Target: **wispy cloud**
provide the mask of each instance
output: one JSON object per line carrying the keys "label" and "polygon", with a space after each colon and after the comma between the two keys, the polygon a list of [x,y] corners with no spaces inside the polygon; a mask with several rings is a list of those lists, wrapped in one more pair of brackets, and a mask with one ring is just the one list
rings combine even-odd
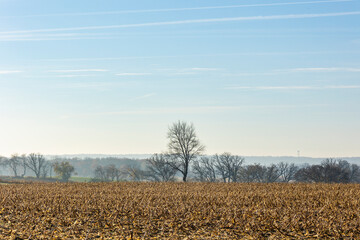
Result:
{"label": "wispy cloud", "polygon": [[130,100],[133,101],[143,99],[149,98],[154,96],[157,94],[155,93],[148,93],[150,94],[146,94],[141,96],[136,97]]}
{"label": "wispy cloud", "polygon": [[190,70],[195,71],[217,71],[221,69],[217,68],[206,68],[197,67],[193,68],[190,68]]}
{"label": "wispy cloud", "polygon": [[349,85],[351,86],[343,85],[345,86],[328,86],[325,88],[330,89],[359,89],[360,87],[360,85],[351,85],[353,86]]}
{"label": "wispy cloud", "polygon": [[283,69],[279,69],[271,70],[267,72],[246,72],[238,73],[224,74],[224,76],[230,76],[234,77],[239,76],[239,77],[244,76],[266,76],[286,74],[296,73],[317,72],[331,73],[334,72],[360,72],[360,68],[342,67],[324,67],[318,68],[311,67],[307,68],[301,68]]}
{"label": "wispy cloud", "polygon": [[218,68],[215,68],[199,67],[194,67],[190,68],[184,68],[180,69],[176,68],[171,69],[157,69],[164,73],[166,73],[169,75],[193,75],[208,72],[218,71],[222,69]]}
{"label": "wispy cloud", "polygon": [[248,72],[236,73],[228,74],[224,74],[224,76],[236,77],[249,76],[264,76],[277,75],[281,72],[270,71],[272,72]]}
{"label": "wispy cloud", "polygon": [[73,40],[96,39],[112,39],[121,37],[123,35],[121,35],[117,33],[92,33],[77,32],[73,33],[38,33],[12,34],[8,34],[0,35],[0,41],[8,42],[15,41],[48,41],[69,40]]}
{"label": "wispy cloud", "polygon": [[66,69],[64,70],[50,70],[47,72],[60,73],[65,73],[82,72],[106,72],[109,70],[105,69]]}
{"label": "wispy cloud", "polygon": [[24,38],[0,38],[0,42],[23,42],[28,41],[32,42],[39,41],[60,41],[79,40],[96,40],[113,39],[117,37],[105,37],[107,36],[101,37],[69,37],[55,38],[37,37],[35,33],[33,36],[34,37]]}
{"label": "wispy cloud", "polygon": [[176,55],[142,56],[126,56],[110,57],[98,58],[94,57],[84,58],[66,58],[44,59],[40,59],[36,61],[44,61],[65,62],[69,61],[70,62],[75,61],[73,62],[80,61],[113,61],[131,59],[151,59],[174,58],[183,58],[206,57],[215,57],[238,56],[262,56],[285,55],[322,55],[337,54],[360,53],[359,51],[303,51],[299,52],[248,52],[234,53],[212,54],[198,54],[180,55]]}
{"label": "wispy cloud", "polygon": [[61,78],[71,78],[86,77],[95,77],[95,75],[83,74],[67,74],[65,75],[57,75],[54,77]]}
{"label": "wispy cloud", "polygon": [[11,70],[0,70],[0,74],[8,74],[19,73],[23,71]]}
{"label": "wispy cloud", "polygon": [[335,89],[360,89],[360,85],[337,85],[333,86],[258,86],[254,87],[244,86],[233,86],[225,87],[225,89],[230,90],[316,90]]}
{"label": "wispy cloud", "polygon": [[[40,37],[48,38],[52,37],[56,38],[61,37],[75,37],[94,36],[99,36],[110,35],[114,35],[114,33],[47,33],[43,34],[38,34],[35,36]],[[10,34],[8,35],[4,35],[0,36],[0,39],[5,38],[27,38],[32,37],[35,35],[29,34],[18,34],[12,35],[14,34]]]}
{"label": "wispy cloud", "polygon": [[73,31],[93,30],[116,29],[125,28],[148,27],[155,26],[178,25],[188,24],[205,23],[216,23],[225,22],[248,21],[280,20],[297,19],[315,18],[330,17],[336,17],[345,16],[360,15],[360,11],[354,11],[352,12],[343,12],[311,14],[295,14],[281,15],[259,16],[238,17],[226,18],[198,19],[184,20],[177,21],[157,22],[144,23],[130,24],[117,25],[95,26],[78,27],[64,28],[36,29],[30,30],[22,30],[6,31],[0,32],[0,34],[39,33],[44,32],[50,32]]}
{"label": "wispy cloud", "polygon": [[274,3],[252,4],[233,5],[219,6],[208,6],[202,7],[182,8],[178,8],[156,9],[132,10],[111,11],[93,12],[64,13],[42,14],[35,15],[15,16],[3,16],[0,18],[29,17],[45,17],[68,16],[77,16],[100,15],[115,15],[120,14],[143,13],[165,12],[186,11],[202,10],[223,9],[241,8],[258,7],[278,6],[291,5],[304,5],[313,4],[336,3],[347,2],[351,2],[354,0],[322,0],[320,1],[310,1],[290,2]]}
{"label": "wispy cloud", "polygon": [[54,87],[57,88],[76,89],[89,89],[99,91],[104,91],[114,89],[112,88],[116,86],[120,86],[125,85],[121,83],[109,82],[77,82],[73,83],[66,83],[60,84]]}
{"label": "wispy cloud", "polygon": [[340,67],[328,67],[326,68],[297,68],[291,69],[288,71],[295,72],[360,72],[360,68],[356,68]]}
{"label": "wispy cloud", "polygon": [[153,75],[150,73],[119,73],[115,75],[119,76],[142,76]]}

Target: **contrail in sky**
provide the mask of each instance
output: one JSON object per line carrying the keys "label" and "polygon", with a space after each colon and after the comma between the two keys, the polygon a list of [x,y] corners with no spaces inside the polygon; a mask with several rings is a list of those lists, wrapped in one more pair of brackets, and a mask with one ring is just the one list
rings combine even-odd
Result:
{"label": "contrail in sky", "polygon": [[198,7],[186,8],[178,8],[156,9],[130,10],[111,11],[95,12],[62,13],[46,14],[31,15],[19,16],[4,16],[1,18],[22,17],[45,17],[68,16],[77,16],[100,15],[115,15],[120,14],[143,13],[165,12],[186,11],[204,10],[221,9],[239,8],[256,7],[278,6],[293,5],[302,5],[313,4],[332,3],[347,2],[351,2],[354,0],[324,0],[320,1],[312,1],[292,2],[274,3],[252,4],[235,5],[217,6]]}
{"label": "contrail in sky", "polygon": [[356,11],[352,12],[344,12],[330,13],[308,14],[293,14],[281,15],[259,16],[238,17],[224,18],[199,19],[172,21],[143,23],[129,24],[116,25],[94,26],[79,27],[63,28],[40,29],[26,30],[22,30],[6,31],[0,32],[0,34],[7,34],[30,33],[51,32],[72,31],[95,30],[115,29],[126,28],[147,27],[156,26],[179,25],[187,24],[206,23],[234,22],[241,21],[257,21],[272,20],[295,19],[317,18],[326,17],[336,17],[343,16],[360,15],[360,11]]}
{"label": "contrail in sky", "polygon": [[320,86],[322,87],[316,86],[261,86],[257,87],[239,86],[235,86],[227,87],[224,89],[229,90],[314,90],[339,89],[360,89],[360,85],[343,85],[335,86],[337,85],[333,86]]}

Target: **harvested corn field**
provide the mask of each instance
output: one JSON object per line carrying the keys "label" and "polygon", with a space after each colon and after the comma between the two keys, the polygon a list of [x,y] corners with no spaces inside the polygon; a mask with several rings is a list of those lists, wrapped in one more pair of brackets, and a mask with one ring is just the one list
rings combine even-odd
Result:
{"label": "harvested corn field", "polygon": [[35,183],[31,184],[16,184],[0,185],[0,239],[151,239],[295,239],[301,238],[312,239],[324,238],[329,239],[360,239],[360,185],[350,184],[272,184],[178,183],[70,183],[66,184],[56,183]]}

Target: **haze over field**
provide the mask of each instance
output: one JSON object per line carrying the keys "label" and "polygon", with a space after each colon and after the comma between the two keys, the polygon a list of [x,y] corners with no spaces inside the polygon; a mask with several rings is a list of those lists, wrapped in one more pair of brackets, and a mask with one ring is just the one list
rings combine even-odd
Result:
{"label": "haze over field", "polygon": [[228,152],[245,156],[298,156],[321,157],[360,156],[359,140],[360,136],[360,0],[276,1],[241,0],[215,1],[171,1],[167,0],[149,1],[92,1],[0,0],[0,134],[0,155],[9,156],[13,153],[40,152],[44,154],[149,154],[166,150],[168,125],[179,120],[193,122],[199,139],[206,147],[206,154]]}

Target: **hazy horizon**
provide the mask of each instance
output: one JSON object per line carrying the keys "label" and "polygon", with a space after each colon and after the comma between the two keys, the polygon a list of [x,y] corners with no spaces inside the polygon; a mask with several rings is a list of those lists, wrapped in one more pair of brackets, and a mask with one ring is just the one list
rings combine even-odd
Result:
{"label": "hazy horizon", "polygon": [[[134,159],[144,159],[156,154],[166,153],[165,152],[143,153],[127,153],[129,154],[124,153],[118,154],[114,153],[110,154],[102,153],[68,153],[50,154],[52,153],[45,154],[38,152],[41,154],[52,159],[52,158],[57,157],[73,158],[74,157],[85,158],[89,157],[90,158],[101,158],[114,157]],[[345,159],[343,160],[352,159],[360,160],[360,156],[336,156],[338,157],[330,156],[319,156],[315,157],[311,156],[306,156],[298,155],[300,156],[290,155],[238,155],[245,158],[278,158],[301,159],[324,159],[322,160],[329,159]],[[22,155],[23,154],[27,155],[34,152],[14,152],[8,155],[0,154],[0,156],[5,157],[10,157],[14,154]],[[204,154],[200,156],[212,156],[216,154],[221,154],[225,152],[219,152],[212,154]]]}
{"label": "hazy horizon", "polygon": [[40,152],[45,155],[78,154],[124,154],[159,153],[167,150],[167,133],[169,125],[179,120],[193,123],[200,140],[209,155],[226,152],[243,156],[297,156],[324,157],[360,156],[359,140],[360,136],[360,26],[360,0],[276,1],[253,0],[205,1],[123,1],[109,0],[105,2],[78,0],[48,1],[0,0],[0,134],[0,155],[9,156],[14,153]]}

